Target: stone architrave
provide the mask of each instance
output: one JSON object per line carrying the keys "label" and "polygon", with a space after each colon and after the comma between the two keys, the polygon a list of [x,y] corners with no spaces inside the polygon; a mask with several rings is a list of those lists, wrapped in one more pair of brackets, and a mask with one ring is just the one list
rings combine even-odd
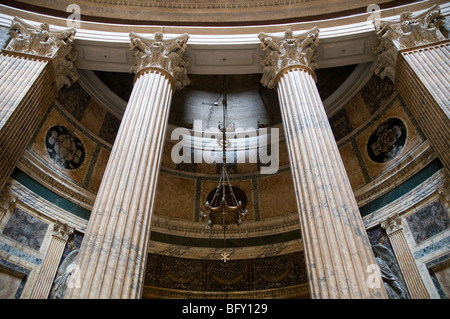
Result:
{"label": "stone architrave", "polygon": [[64,85],[69,86],[79,78],[74,65],[76,54],[73,48],[75,29],[51,30],[47,24],[42,24],[38,26],[31,25],[18,18],[14,18],[8,34],[11,38],[6,48],[0,52],[0,189],[2,189],[25,149],[47,109],[49,104],[54,100],[59,89]]}
{"label": "stone architrave", "polygon": [[376,263],[362,220],[361,216],[320,97],[315,82],[314,70],[317,66],[318,28],[295,36],[289,29],[282,38],[262,33],[259,34],[264,55],[261,61],[264,71],[261,82],[269,88],[276,87],[278,94],[292,171],[309,279],[311,298],[388,298],[383,285],[368,285],[368,277],[382,282],[378,273],[371,273],[370,270]]}
{"label": "stone architrave", "polygon": [[381,223],[381,227],[385,230],[387,234],[393,249],[410,295],[414,299],[428,299],[430,298],[427,290],[422,280],[413,256],[410,250],[403,232],[403,228],[401,219],[399,215],[397,214],[388,218],[383,222]]}
{"label": "stone architrave", "polygon": [[30,299],[47,299],[49,295],[61,258],[68,239],[73,232],[73,228],[59,221],[55,221],[53,225],[53,231],[51,240],[45,257],[40,268],[38,276],[30,296]]}
{"label": "stone architrave", "polygon": [[185,34],[176,38],[165,40],[162,33],[157,32],[153,38],[143,37],[134,33],[130,33],[130,46],[133,51],[133,65],[132,70],[136,73],[134,86],[109,159],[92,212],[77,261],[76,275],[79,279],[80,287],[72,287],[67,290],[65,298],[123,298],[136,299],[141,297],[142,292],[151,221],[163,147],[172,95],[176,89],[181,89],[190,82],[185,73],[189,61],[183,56],[189,36]]}
{"label": "stone architrave", "polygon": [[376,55],[376,60],[374,64],[373,72],[382,78],[389,77],[393,82],[397,90],[410,108],[411,112],[435,150],[439,158],[449,173],[450,171],[450,75],[450,41],[444,37],[440,30],[444,20],[439,7],[435,5],[428,10],[418,15],[414,15],[409,12],[402,13],[398,21],[381,21],[376,33],[380,43],[373,50]]}

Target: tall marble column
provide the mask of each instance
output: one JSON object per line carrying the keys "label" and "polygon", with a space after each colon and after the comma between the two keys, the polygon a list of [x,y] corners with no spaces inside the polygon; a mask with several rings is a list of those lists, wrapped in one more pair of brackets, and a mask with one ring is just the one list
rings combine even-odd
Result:
{"label": "tall marble column", "polygon": [[[321,100],[315,82],[314,70],[317,65],[318,29],[314,29],[294,37],[289,29],[283,37],[270,36],[263,33],[258,34],[265,55],[261,60],[264,70],[261,83],[270,88],[276,87],[278,94],[290,160],[307,264],[311,298],[388,298],[383,285],[368,285],[369,269],[376,264],[355,199]],[[379,273],[374,273],[378,282],[382,282]]]}
{"label": "tall marble column", "polygon": [[430,298],[427,290],[422,280],[413,256],[410,250],[403,232],[403,229],[401,219],[398,214],[397,214],[381,223],[381,227],[385,229],[393,249],[410,295],[414,299],[428,299]]}
{"label": "tall marble column", "polygon": [[145,38],[134,33],[130,34],[134,58],[133,70],[136,74],[134,86],[111,153],[96,199],[77,261],[81,286],[72,288],[67,291],[65,298],[141,298],[150,229],[150,222],[152,214],[163,146],[172,95],[176,88],[180,89],[189,83],[186,73],[188,61],[183,56],[189,36],[186,34],[175,39],[163,40],[163,33],[156,32],[154,39]]}
{"label": "tall marble column", "polygon": [[448,172],[450,172],[450,56],[450,41],[444,37],[439,29],[445,19],[441,16],[439,7],[435,6],[415,17],[409,12],[401,14],[399,21],[381,23],[376,32],[380,41],[374,52],[378,55],[374,66],[374,72],[382,78],[389,77],[393,82],[397,90],[410,108],[411,112],[434,149]]}
{"label": "tall marble column", "polygon": [[17,163],[46,111],[48,106],[55,97],[58,90],[64,85],[70,86],[77,79],[78,75],[73,63],[76,57],[72,49],[75,29],[68,29],[60,31],[51,31],[46,23],[37,27],[30,25],[16,17],[12,23],[9,33],[11,37],[9,44],[0,54],[0,189],[2,189]]}
{"label": "tall marble column", "polygon": [[53,226],[53,231],[51,240],[45,257],[40,268],[38,276],[30,296],[30,299],[47,299],[49,295],[57,270],[69,236],[73,233],[73,229],[58,221],[56,221]]}

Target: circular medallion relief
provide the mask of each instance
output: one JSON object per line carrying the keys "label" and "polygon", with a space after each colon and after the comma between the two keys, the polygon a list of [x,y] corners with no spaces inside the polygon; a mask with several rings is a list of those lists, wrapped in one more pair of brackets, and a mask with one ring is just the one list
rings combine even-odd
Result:
{"label": "circular medallion relief", "polygon": [[371,135],[368,142],[367,149],[369,157],[374,161],[380,163],[388,162],[400,154],[405,144],[407,132],[404,124],[399,118],[390,118],[379,125]]}
{"label": "circular medallion relief", "polygon": [[47,151],[51,159],[59,166],[66,169],[75,169],[80,167],[83,163],[85,155],[85,150],[83,144],[77,136],[66,128],[62,126],[54,126],[48,130],[45,140]]}

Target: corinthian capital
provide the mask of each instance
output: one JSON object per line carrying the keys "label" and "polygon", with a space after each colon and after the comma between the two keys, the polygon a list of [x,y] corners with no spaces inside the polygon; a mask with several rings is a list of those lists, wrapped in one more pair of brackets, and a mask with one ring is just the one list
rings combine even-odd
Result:
{"label": "corinthian capital", "polygon": [[167,40],[163,39],[163,33],[159,32],[156,32],[153,39],[141,36],[131,31],[130,36],[130,49],[134,51],[133,56],[133,64],[131,71],[137,74],[141,70],[145,68],[159,68],[164,70],[174,78],[176,89],[181,89],[190,83],[190,81],[187,76],[187,68],[189,64],[189,58],[183,56],[187,46],[189,35],[185,34],[178,37]]}
{"label": "corinthian capital", "polygon": [[388,76],[394,83],[395,77],[395,73],[397,54],[399,50],[407,49],[412,47],[434,43],[445,39],[439,28],[442,26],[445,19],[441,14],[439,7],[435,5],[425,12],[415,16],[410,12],[402,13],[397,21],[381,21],[376,30],[376,35],[380,43],[372,51],[377,55],[374,67],[374,72],[383,79]]}
{"label": "corinthian capital", "polygon": [[63,223],[57,220],[56,220],[54,224],[53,225],[53,236],[57,237],[63,240],[67,240],[69,236],[73,233],[74,229]]}
{"label": "corinthian capital", "polygon": [[403,229],[400,216],[397,214],[395,214],[395,215],[388,218],[383,222],[381,223],[381,227],[385,230],[388,235],[389,235],[397,231],[399,231]]}
{"label": "corinthian capital", "polygon": [[79,76],[73,63],[77,60],[77,55],[73,48],[74,37],[77,30],[73,28],[55,31],[50,30],[49,25],[45,23],[38,26],[31,25],[16,17],[15,16],[8,34],[12,37],[6,49],[11,51],[50,58],[52,59],[56,78],[56,86],[58,90],[64,85],[69,86],[78,80]]}
{"label": "corinthian capital", "polygon": [[261,42],[261,48],[265,54],[260,61],[263,67],[263,75],[261,82],[265,87],[273,88],[275,85],[274,81],[278,73],[283,69],[289,66],[300,65],[308,67],[313,70],[317,67],[318,53],[318,28],[314,28],[304,33],[300,34],[294,36],[291,30],[288,29],[282,37],[271,36],[261,32],[258,36]]}

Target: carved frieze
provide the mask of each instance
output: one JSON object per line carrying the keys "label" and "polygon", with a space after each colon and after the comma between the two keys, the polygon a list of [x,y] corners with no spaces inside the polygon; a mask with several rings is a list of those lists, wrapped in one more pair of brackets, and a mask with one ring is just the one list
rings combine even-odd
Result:
{"label": "carved frieze", "polygon": [[187,76],[187,68],[189,65],[189,58],[184,56],[183,56],[187,46],[187,42],[189,38],[189,34],[184,34],[178,37],[165,40],[162,32],[156,32],[153,39],[139,35],[131,31],[130,36],[130,49],[133,50],[133,65],[131,69],[132,72],[137,73],[145,68],[157,68],[162,69],[168,73],[174,78],[176,89],[181,89],[190,83],[190,81]]}
{"label": "carved frieze", "polygon": [[275,79],[279,72],[285,68],[290,66],[297,65],[305,66],[313,70],[317,67],[318,54],[319,28],[314,28],[306,32],[295,36],[289,28],[285,33],[283,37],[277,37],[261,32],[258,36],[261,42],[261,48],[265,54],[260,61],[263,67],[263,74],[261,82],[265,87],[272,88],[275,86]]}
{"label": "carved frieze", "polygon": [[58,90],[65,85],[68,87],[78,80],[79,76],[74,64],[77,58],[77,53],[73,48],[74,38],[76,31],[74,28],[59,30],[50,30],[49,25],[45,23],[35,26],[27,23],[19,18],[15,17],[11,25],[9,32],[11,39],[6,48],[6,50],[43,57],[51,58],[55,74],[56,86]]}
{"label": "carved frieze", "polygon": [[376,47],[372,50],[376,57],[375,63],[373,69],[374,73],[382,78],[389,77],[394,83],[397,55],[399,50],[408,49],[414,47],[433,43],[444,40],[445,38],[439,29],[442,26],[445,19],[442,15],[439,7],[435,5],[425,12],[414,17],[411,12],[405,12],[400,15],[399,21],[381,21],[381,23],[376,23],[376,35],[379,41]]}

